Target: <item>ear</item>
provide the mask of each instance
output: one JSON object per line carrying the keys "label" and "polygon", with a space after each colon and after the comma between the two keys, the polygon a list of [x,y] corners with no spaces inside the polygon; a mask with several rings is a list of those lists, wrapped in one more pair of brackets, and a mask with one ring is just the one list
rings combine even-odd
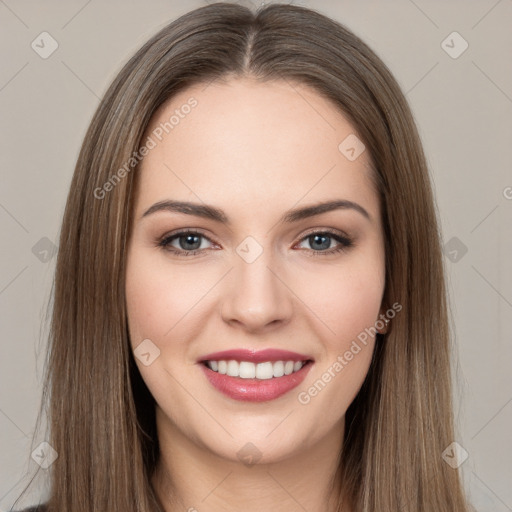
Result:
{"label": "ear", "polygon": [[388,331],[388,326],[390,321],[387,317],[385,313],[389,308],[387,308],[385,304],[382,304],[380,309],[379,316],[376,320],[376,321],[375,325],[379,334],[386,334]]}

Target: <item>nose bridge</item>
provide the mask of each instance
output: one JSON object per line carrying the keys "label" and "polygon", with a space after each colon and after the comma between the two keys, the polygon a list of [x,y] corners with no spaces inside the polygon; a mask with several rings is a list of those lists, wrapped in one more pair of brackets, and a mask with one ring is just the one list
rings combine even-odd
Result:
{"label": "nose bridge", "polygon": [[277,320],[284,321],[290,316],[292,308],[289,291],[281,280],[280,272],[276,270],[279,266],[270,248],[263,246],[251,237],[247,237],[236,249],[237,255],[234,255],[234,268],[231,273],[231,285],[224,297],[223,312],[224,321],[237,322],[252,330],[261,328]]}

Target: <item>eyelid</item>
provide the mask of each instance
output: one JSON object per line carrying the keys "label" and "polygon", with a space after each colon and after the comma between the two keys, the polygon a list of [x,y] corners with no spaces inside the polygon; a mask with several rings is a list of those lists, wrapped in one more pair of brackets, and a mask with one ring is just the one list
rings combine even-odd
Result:
{"label": "eyelid", "polygon": [[300,240],[298,241],[302,241],[306,237],[312,234],[319,233],[335,234],[339,236],[348,240],[352,241],[352,237],[347,233],[341,230],[333,228],[321,227],[314,227],[316,228],[311,228],[302,234]]}
{"label": "eyelid", "polygon": [[[201,228],[191,227],[183,227],[185,228],[180,228],[169,232],[160,237],[158,237],[157,242],[160,243],[170,239],[178,236],[176,235],[196,234],[200,235],[204,238],[210,242],[215,245],[219,246],[222,244],[217,243],[210,235],[206,234],[206,231]],[[192,252],[191,250],[187,252]]]}
{"label": "eyelid", "polygon": [[[211,242],[221,245],[213,240],[213,239],[210,235],[206,234],[206,230],[201,228],[191,227],[184,227],[169,232],[160,237],[159,236],[159,240],[164,240],[176,235],[184,233],[197,233],[203,236]],[[347,239],[347,240],[351,240],[351,236],[350,236],[345,232],[341,230],[333,228],[321,227],[313,227],[315,228],[310,228],[301,234],[297,241],[300,242],[306,237],[312,234],[317,233],[331,233],[336,234]]]}
{"label": "eyelid", "polygon": [[207,231],[201,228],[193,227],[182,227],[184,228],[179,228],[165,233],[162,237],[161,235],[160,239],[164,239],[169,238],[176,235],[184,233],[195,233],[200,234],[211,241],[213,241],[211,236],[205,233]]}

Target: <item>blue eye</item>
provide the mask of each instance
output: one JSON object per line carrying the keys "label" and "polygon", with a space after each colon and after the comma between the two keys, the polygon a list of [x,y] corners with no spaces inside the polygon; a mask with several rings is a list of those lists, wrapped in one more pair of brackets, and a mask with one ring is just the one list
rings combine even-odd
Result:
{"label": "blue eye", "polygon": [[[310,256],[328,255],[340,252],[345,250],[353,245],[353,241],[346,237],[330,231],[319,231],[308,234],[303,240],[308,242],[311,248]],[[333,247],[330,246],[333,241],[338,244]]]}
{"label": "blue eye", "polygon": [[[203,234],[191,231],[185,231],[166,237],[160,241],[158,245],[169,251],[181,256],[188,256],[197,254],[206,248],[205,247],[201,247],[202,243],[201,239],[208,240]],[[174,241],[177,241],[179,247],[172,245]]]}
{"label": "blue eye", "polygon": [[[158,246],[178,256],[191,256],[199,254],[203,254],[208,247],[208,243],[213,243],[210,239],[203,234],[196,231],[183,231],[165,237],[158,242]],[[330,255],[347,249],[353,245],[352,240],[338,233],[327,231],[317,231],[310,233],[301,239],[301,244],[307,241],[312,249],[305,249],[309,256]],[[334,242],[334,246],[330,245]]]}

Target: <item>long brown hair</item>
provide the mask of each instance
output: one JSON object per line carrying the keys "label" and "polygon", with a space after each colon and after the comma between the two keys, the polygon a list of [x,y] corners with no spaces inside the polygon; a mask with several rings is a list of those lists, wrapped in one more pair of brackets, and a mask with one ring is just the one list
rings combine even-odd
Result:
{"label": "long brown hair", "polygon": [[285,79],[311,86],[349,119],[372,157],[379,194],[386,242],[386,273],[385,304],[401,303],[402,307],[386,335],[379,335],[368,376],[346,415],[345,436],[339,471],[343,492],[355,512],[440,511],[469,511],[458,472],[443,461],[442,452],[454,439],[450,368],[450,330],[438,223],[428,169],[413,116],[401,90],[385,64],[365,43],[342,25],[313,10],[293,5],[271,4],[254,12],[237,4],[217,3],[191,11],[160,30],[127,62],[109,87],[91,122],[78,158],[63,219],[53,294],[53,304],[43,401],[48,407],[48,442],[59,455],[49,470],[51,474],[48,512],[155,511],[163,510],[150,483],[159,453],[154,414],[154,401],[137,370],[130,347],[125,306],[125,264],[138,172],[126,165],[144,142],[142,138],[153,113],[167,100],[190,85],[245,76],[261,81]]}

